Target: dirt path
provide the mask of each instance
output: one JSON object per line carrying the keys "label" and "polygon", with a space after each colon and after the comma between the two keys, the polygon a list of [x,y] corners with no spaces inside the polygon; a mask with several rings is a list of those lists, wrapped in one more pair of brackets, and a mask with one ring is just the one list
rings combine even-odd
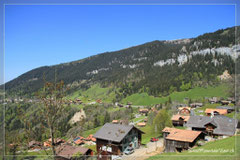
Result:
{"label": "dirt path", "polygon": [[161,153],[163,150],[163,139],[161,139],[157,142],[150,142],[145,146],[147,147],[140,147],[139,149],[135,149],[135,152],[133,154],[129,155],[123,155],[122,159],[125,160],[144,160],[150,157],[151,156]]}

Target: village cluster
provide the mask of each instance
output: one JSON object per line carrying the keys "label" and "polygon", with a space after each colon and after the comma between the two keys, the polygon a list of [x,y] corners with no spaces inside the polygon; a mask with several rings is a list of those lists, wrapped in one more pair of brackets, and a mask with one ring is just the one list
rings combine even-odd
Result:
{"label": "village cluster", "polygon": [[[198,145],[203,145],[208,142],[230,136],[234,136],[239,128],[239,123],[236,119],[230,118],[227,115],[235,111],[235,101],[232,97],[225,100],[214,97],[208,99],[208,104],[219,104],[219,106],[212,108],[205,108],[203,115],[196,115],[196,109],[200,109],[204,106],[203,103],[179,104],[175,106],[175,111],[171,118],[171,122],[174,127],[165,127],[162,131],[162,136],[158,137],[152,137],[150,141],[155,142],[162,138],[163,142],[162,147],[164,152],[181,152],[192,148]],[[79,153],[86,159],[90,157],[98,157],[98,159],[109,159],[122,158],[123,154],[125,156],[133,154],[135,150],[139,149],[142,145],[142,135],[145,134],[141,129],[141,127],[146,127],[148,119],[146,115],[152,112],[158,112],[157,107],[147,108],[138,106],[138,115],[144,115],[144,118],[140,122],[130,123],[124,120],[114,120],[110,123],[105,123],[95,134],[91,134],[87,137],[78,136],[68,140],[64,140],[59,138],[55,139],[56,152],[58,159],[74,159],[74,156]],[[34,140],[28,143],[29,151],[36,151],[44,149],[47,150],[51,148],[51,139],[47,139],[43,144]],[[125,106],[119,104],[115,104],[120,107],[128,107],[133,104],[129,103]],[[95,146],[94,150],[87,147],[89,146]],[[76,103],[80,103],[82,100],[76,100]]]}

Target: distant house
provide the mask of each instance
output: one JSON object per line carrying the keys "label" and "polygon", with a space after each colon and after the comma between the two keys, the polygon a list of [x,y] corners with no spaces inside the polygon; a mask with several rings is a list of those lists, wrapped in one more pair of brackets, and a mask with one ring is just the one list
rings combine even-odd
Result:
{"label": "distant house", "polygon": [[219,102],[223,105],[229,105],[231,102],[232,101],[222,100]]}
{"label": "distant house", "polygon": [[179,109],[178,114],[185,115],[190,115],[191,111],[191,108],[189,107],[180,107],[179,106],[178,111]]}
{"label": "distant house", "polygon": [[42,144],[40,142],[33,140],[28,143],[28,148],[31,149],[37,149],[41,148]]}
{"label": "distant house", "polygon": [[228,114],[228,113],[227,109],[216,109],[208,108],[205,110],[205,113],[207,116],[211,116],[212,114],[215,115],[224,115]]}
{"label": "distant house", "polygon": [[189,120],[190,116],[186,116],[177,114],[178,115],[173,115],[171,119],[173,125],[176,126],[184,126],[188,120]]}
{"label": "distant house", "polygon": [[144,122],[141,122],[137,123],[137,126],[140,127],[145,127],[146,125],[146,123]]}
{"label": "distant house", "polygon": [[124,105],[118,103],[117,105],[120,107],[123,107]]}
{"label": "distant house", "polygon": [[86,139],[88,141],[96,142],[96,137],[95,139],[91,133]]}
{"label": "distant house", "polygon": [[117,120],[112,120],[113,125],[114,124],[118,124],[120,122]]}
{"label": "distant house", "polygon": [[144,122],[147,122],[148,120],[148,118],[144,118]]}
{"label": "distant house", "polygon": [[190,106],[192,108],[202,107],[203,105],[203,103],[191,103]]}
{"label": "distant house", "polygon": [[172,152],[186,150],[194,146],[197,141],[201,138],[203,138],[203,135],[201,131],[197,131],[185,130],[173,128],[165,127],[167,128],[164,128],[162,132],[163,132],[164,144],[164,151],[167,152]]}
{"label": "distant house", "polygon": [[78,146],[72,146],[69,144],[63,144],[56,148],[56,152],[57,158],[55,159],[60,160],[72,160],[77,158],[73,156],[77,155],[75,154],[80,154],[82,156],[81,159],[87,159],[89,157],[93,155],[93,151],[91,149]]}
{"label": "distant house", "polygon": [[209,98],[209,103],[214,104],[214,103],[218,103],[218,101],[219,101],[217,97],[212,97],[214,98]]}
{"label": "distant house", "polygon": [[234,111],[235,109],[235,107],[233,106],[219,106],[215,108],[220,109],[226,109],[228,113],[230,113]]}
{"label": "distant house", "polygon": [[235,104],[236,102],[234,98],[229,97],[228,99],[227,97],[227,101],[231,101],[231,103]]}
{"label": "distant house", "polygon": [[186,127],[188,127],[192,129],[192,130],[203,131],[206,135],[215,136],[232,136],[235,134],[238,124],[238,120],[233,119],[222,115],[218,115],[213,117],[205,116],[191,116],[186,125]]}
{"label": "distant house", "polygon": [[122,155],[126,149],[130,147],[134,149],[140,147],[141,143],[141,139],[143,132],[137,128],[132,125],[126,125],[118,124],[106,123],[101,129],[97,131],[97,132],[94,136],[96,139],[96,146],[97,154],[99,155],[98,159],[107,159],[108,156],[115,155]]}
{"label": "distant house", "polygon": [[146,114],[150,111],[147,109],[139,109],[139,113],[142,114]]}

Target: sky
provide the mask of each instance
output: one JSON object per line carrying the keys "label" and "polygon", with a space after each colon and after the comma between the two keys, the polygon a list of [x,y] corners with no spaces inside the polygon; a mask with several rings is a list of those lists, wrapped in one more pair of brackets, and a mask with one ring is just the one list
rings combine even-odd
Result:
{"label": "sky", "polygon": [[9,81],[26,72],[38,67],[57,64],[77,60],[104,52],[114,51],[156,40],[167,40],[187,38],[192,38],[207,32],[213,32],[219,29],[235,26],[235,5],[5,5],[5,82]]}

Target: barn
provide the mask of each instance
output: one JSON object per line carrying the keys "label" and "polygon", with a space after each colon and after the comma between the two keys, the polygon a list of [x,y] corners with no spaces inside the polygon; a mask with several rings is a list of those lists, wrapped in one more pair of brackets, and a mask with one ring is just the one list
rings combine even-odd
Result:
{"label": "barn", "polygon": [[164,128],[162,132],[163,132],[164,142],[164,151],[167,152],[177,152],[175,151],[181,152],[182,150],[186,150],[194,146],[199,139],[204,137],[201,131],[197,131],[185,130],[173,128],[165,127],[167,128]]}

